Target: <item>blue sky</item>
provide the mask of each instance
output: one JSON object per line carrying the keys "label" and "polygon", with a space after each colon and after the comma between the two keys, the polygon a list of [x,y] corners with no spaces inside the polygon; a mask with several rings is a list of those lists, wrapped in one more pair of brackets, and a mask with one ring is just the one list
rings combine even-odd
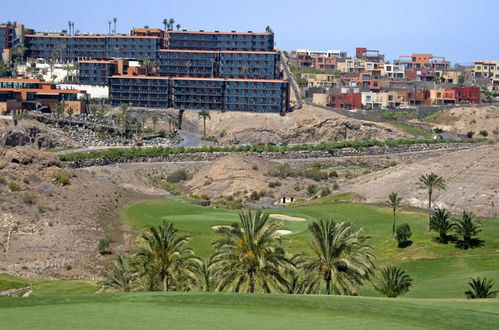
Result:
{"label": "blue sky", "polygon": [[362,46],[372,49],[379,49],[390,60],[413,53],[430,53],[446,57],[454,62],[467,63],[477,60],[499,60],[499,27],[496,20],[499,15],[499,0],[342,0],[285,1],[279,0],[190,0],[186,1],[156,0],[133,1],[97,0],[74,1],[70,0],[34,0],[14,1],[10,0],[1,4],[0,21],[15,20],[37,30],[53,31],[67,28],[67,20],[75,21],[75,29],[91,33],[106,33],[108,29],[108,20],[117,17],[117,32],[127,33],[133,27],[141,27],[147,24],[151,27],[161,27],[163,18],[172,18],[184,28],[193,30],[248,31],[263,31],[268,24],[275,31],[277,47],[286,50],[299,48],[320,49],[342,49],[353,55],[355,47]]}

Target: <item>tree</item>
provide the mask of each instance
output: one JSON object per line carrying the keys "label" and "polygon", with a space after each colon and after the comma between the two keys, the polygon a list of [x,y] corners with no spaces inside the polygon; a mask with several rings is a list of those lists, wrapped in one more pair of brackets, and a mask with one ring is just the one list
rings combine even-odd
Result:
{"label": "tree", "polygon": [[471,247],[472,240],[472,236],[476,235],[481,232],[481,222],[477,219],[476,219],[472,213],[463,212],[462,218],[456,221],[454,229],[456,233],[462,236],[463,240],[463,249],[467,249]]}
{"label": "tree", "polygon": [[155,113],[153,114],[151,119],[152,119],[153,126],[153,130],[156,131],[156,126],[159,119],[158,115]]}
{"label": "tree", "polygon": [[175,21],[173,18],[170,18],[168,24],[169,22],[169,29],[173,29],[173,28]]}
{"label": "tree", "polygon": [[466,134],[467,138],[472,139],[475,134],[475,132],[473,131],[468,131]]}
{"label": "tree", "polygon": [[449,214],[446,209],[437,208],[434,214],[431,218],[430,223],[430,229],[437,231],[439,234],[439,242],[443,244],[447,244],[448,239],[447,234],[449,232],[453,229],[455,225],[451,219]]}
{"label": "tree", "polygon": [[70,106],[66,111],[66,112],[69,117],[69,118],[71,122],[72,115],[74,114],[74,110],[73,107]]}
{"label": "tree", "polygon": [[179,31],[181,27],[181,25],[180,24],[176,24],[177,31]]}
{"label": "tree", "polygon": [[101,283],[104,287],[108,287],[117,289],[124,292],[128,292],[131,291],[131,283],[133,279],[133,275],[128,266],[126,258],[124,256],[120,256],[115,260],[113,261],[111,271],[105,275],[103,280]]}
{"label": "tree", "polygon": [[165,17],[162,22],[162,23],[164,26],[164,30],[167,30],[168,25],[168,21]]}
{"label": "tree", "polygon": [[475,279],[471,278],[468,283],[471,289],[465,292],[468,299],[485,298],[495,298],[497,294],[498,290],[492,290],[494,283],[492,280],[486,278],[480,279],[480,276]]}
{"label": "tree", "polygon": [[412,285],[412,278],[404,271],[397,266],[388,266],[381,271],[381,276],[372,282],[375,289],[382,294],[387,297],[396,297],[403,294],[407,293]]}
{"label": "tree", "polygon": [[206,292],[209,292],[213,291],[216,286],[216,282],[213,273],[213,271],[211,263],[206,261],[201,264],[199,271],[199,283],[202,290]]}
{"label": "tree", "polygon": [[192,65],[192,62],[190,61],[186,61],[185,63],[186,69],[186,73],[188,78],[190,75],[190,69]]}
{"label": "tree", "polygon": [[172,117],[169,116],[167,120],[169,127],[170,132],[173,132],[173,128],[177,127],[178,123],[176,119]]}
{"label": "tree", "polygon": [[111,25],[112,23],[109,19],[108,24],[108,34],[111,35]]}
{"label": "tree", "polygon": [[427,189],[428,193],[428,230],[430,230],[431,212],[432,200],[433,190],[442,190],[446,189],[445,180],[441,177],[432,172],[432,173],[420,176],[418,184],[418,189]]}
{"label": "tree", "polygon": [[198,118],[202,118],[203,120],[203,135],[205,139],[206,137],[206,118],[211,119],[211,118],[210,114],[208,110],[203,110],[198,113]]}
{"label": "tree", "polygon": [[214,274],[218,281],[217,289],[224,291],[229,290],[252,293],[259,289],[269,294],[272,290],[284,291],[287,284],[284,274],[286,269],[293,266],[288,256],[284,244],[285,239],[276,231],[280,228],[279,222],[268,222],[269,215],[259,210],[254,213],[250,211],[239,213],[240,222],[232,225],[219,227],[216,232],[220,237],[213,245],[216,251],[211,260],[214,270]]}
{"label": "tree", "polygon": [[406,223],[399,225],[396,229],[396,234],[395,239],[396,239],[398,243],[398,247],[402,248],[407,246],[412,242],[408,241],[412,234],[410,228],[410,226]]}
{"label": "tree", "polygon": [[117,31],[116,28],[117,18],[115,18],[117,17],[113,18],[114,28],[114,33],[115,35]]}
{"label": "tree", "polygon": [[395,192],[392,192],[389,196],[389,200],[386,202],[389,204],[393,211],[393,218],[392,233],[392,237],[395,238],[396,217],[396,210],[403,198],[397,196],[399,195]]}
{"label": "tree", "polygon": [[241,68],[241,74],[243,77],[248,73],[250,68],[248,67],[250,66],[244,65]]}
{"label": "tree", "polygon": [[362,286],[362,281],[368,279],[373,272],[375,265],[375,258],[372,247],[366,244],[368,237],[364,236],[361,229],[355,232],[352,225],[348,222],[337,222],[332,219],[328,221],[322,220],[308,225],[314,239],[310,246],[313,251],[313,256],[302,255],[302,261],[297,263],[297,266],[307,272],[314,273],[322,279],[326,285],[326,294],[330,295],[333,292],[337,294],[357,294],[358,287]]}
{"label": "tree", "polygon": [[189,240],[189,236],[182,236],[178,237],[177,232],[172,223],[165,219],[161,225],[157,228],[153,226],[149,227],[147,232],[142,235],[142,245],[137,252],[137,256],[141,262],[144,270],[156,275],[162,286],[163,291],[174,289],[186,282],[190,284],[195,283],[197,278],[196,274],[199,267],[199,260],[191,249],[187,247]]}
{"label": "tree", "polygon": [[7,64],[2,60],[0,58],[0,77],[3,77],[6,71],[7,73],[9,69]]}

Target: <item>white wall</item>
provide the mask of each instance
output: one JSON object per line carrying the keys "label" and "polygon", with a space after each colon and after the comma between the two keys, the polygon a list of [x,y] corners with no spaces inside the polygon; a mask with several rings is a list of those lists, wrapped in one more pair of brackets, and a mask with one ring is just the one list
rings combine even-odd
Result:
{"label": "white wall", "polygon": [[88,85],[70,84],[57,84],[57,87],[61,89],[72,89],[83,90],[87,92],[91,98],[97,98],[108,99],[109,97],[109,87],[105,86]]}

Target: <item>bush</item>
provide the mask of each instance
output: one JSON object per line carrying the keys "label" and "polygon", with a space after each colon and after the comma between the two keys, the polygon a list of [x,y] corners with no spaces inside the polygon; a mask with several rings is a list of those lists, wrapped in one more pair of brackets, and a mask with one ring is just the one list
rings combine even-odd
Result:
{"label": "bush", "polygon": [[10,191],[14,192],[22,190],[21,189],[21,188],[16,182],[12,181],[8,183],[8,187],[10,190]]}
{"label": "bush", "polygon": [[388,164],[389,167],[393,167],[397,165],[397,162],[393,160],[391,160]]}
{"label": "bush", "polygon": [[0,184],[5,184],[6,180],[2,177],[0,175]]}
{"label": "bush", "polygon": [[55,178],[57,182],[58,183],[63,186],[71,184],[70,183],[70,178],[68,174],[69,173],[63,172],[65,171],[60,171],[56,176],[56,178]]}
{"label": "bush", "polygon": [[410,238],[412,234],[410,228],[410,226],[406,223],[405,223],[398,226],[397,225],[396,231],[396,235],[395,237],[398,243],[398,247],[402,248],[405,247],[409,246],[411,242],[409,239]]}
{"label": "bush", "polygon": [[267,173],[269,176],[278,177],[279,177],[283,179],[288,177],[289,176],[296,176],[296,173],[291,167],[288,163],[285,163],[269,169]]}
{"label": "bush", "polygon": [[350,171],[347,171],[345,175],[345,178],[348,180],[354,178],[353,172],[352,174]]}
{"label": "bush", "polygon": [[106,235],[105,235],[99,239],[98,248],[101,255],[107,254],[109,253],[108,249],[110,245],[111,242],[108,236]]}
{"label": "bush", "polygon": [[307,194],[308,192],[309,196],[312,196],[316,194],[318,190],[317,186],[313,184],[312,184],[307,187]]}
{"label": "bush", "polygon": [[258,171],[258,166],[256,165],[252,165],[252,169],[256,171]]}
{"label": "bush", "polygon": [[434,133],[439,134],[444,132],[444,130],[440,128],[436,127],[438,128],[436,128],[432,131],[434,131]]}
{"label": "bush", "polygon": [[306,170],[301,173],[300,172],[301,176],[311,179],[315,181],[327,180],[328,178],[328,173],[322,171],[318,168],[316,167],[312,167]]}
{"label": "bush", "polygon": [[172,183],[179,183],[177,182],[188,180],[190,177],[186,170],[181,169],[174,172],[167,176],[167,182]]}
{"label": "bush", "polygon": [[338,176],[338,174],[336,170],[332,170],[329,174],[329,177],[332,178],[337,178]]}
{"label": "bush", "polygon": [[271,188],[280,187],[282,185],[280,181],[272,181],[268,183],[268,187]]}
{"label": "bush", "polygon": [[488,136],[488,131],[486,130],[481,130],[479,133],[481,136],[486,137]]}
{"label": "bush", "polygon": [[468,139],[469,138],[473,138],[473,137],[475,133],[474,131],[469,131],[466,133]]}
{"label": "bush", "polygon": [[26,204],[31,205],[35,203],[36,201],[36,196],[35,196],[31,194],[25,194],[23,197],[23,202]]}
{"label": "bush", "polygon": [[40,203],[37,207],[39,212],[41,213],[45,213],[47,210],[46,206],[45,206],[41,204]]}
{"label": "bush", "polygon": [[338,190],[339,188],[339,184],[336,182],[334,182],[333,185],[333,190]]}
{"label": "bush", "polygon": [[331,192],[330,188],[326,187],[322,187],[320,193],[321,197],[325,197],[331,194]]}

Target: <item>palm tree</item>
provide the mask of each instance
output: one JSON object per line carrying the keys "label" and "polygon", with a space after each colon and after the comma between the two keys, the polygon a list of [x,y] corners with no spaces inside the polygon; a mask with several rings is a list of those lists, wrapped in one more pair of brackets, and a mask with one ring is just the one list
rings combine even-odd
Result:
{"label": "palm tree", "polygon": [[173,128],[177,126],[178,123],[176,119],[172,117],[169,116],[167,120],[169,127],[170,132],[172,132]]}
{"label": "palm tree", "polygon": [[168,22],[168,21],[165,17],[162,22],[163,26],[164,26],[164,30],[167,30]]}
{"label": "palm tree", "polygon": [[211,263],[206,261],[201,264],[199,271],[199,280],[201,289],[206,292],[211,292],[216,286],[215,280]]}
{"label": "palm tree", "polygon": [[199,267],[199,260],[191,249],[187,247],[190,238],[186,236],[177,237],[177,231],[171,222],[164,220],[158,228],[151,226],[146,233],[142,235],[143,246],[138,250],[137,255],[142,262],[144,269],[148,272],[156,274],[162,286],[162,291],[167,291],[173,288],[178,288],[183,282],[192,283],[196,283],[196,272]]}
{"label": "palm tree", "polygon": [[376,290],[382,294],[387,297],[396,297],[403,294],[407,293],[412,285],[412,278],[404,271],[397,266],[388,266],[381,271],[381,277],[374,281],[373,280],[373,285]]}
{"label": "palm tree", "polygon": [[243,77],[248,73],[250,68],[248,67],[250,66],[244,65],[241,68],[241,73]]}
{"label": "palm tree", "polygon": [[108,287],[117,289],[124,292],[128,292],[131,291],[131,284],[133,277],[127,266],[126,262],[126,258],[124,256],[120,256],[115,260],[113,262],[111,271],[105,275],[103,280],[101,283],[104,287]]}
{"label": "palm tree", "polygon": [[116,28],[117,18],[115,18],[117,17],[113,18],[114,28],[114,33],[115,35],[117,31]]}
{"label": "palm tree", "polygon": [[111,35],[111,25],[112,23],[109,19],[108,24],[108,34]]}
{"label": "palm tree", "polygon": [[192,62],[191,61],[187,61],[186,60],[185,65],[187,69],[187,77],[191,76],[190,75],[190,67],[192,66]]}
{"label": "palm tree", "polygon": [[198,113],[198,118],[203,118],[203,133],[205,139],[206,137],[206,118],[211,119],[211,118],[210,114],[208,110],[203,110]]}
{"label": "palm tree", "polygon": [[155,113],[153,114],[151,119],[152,119],[153,126],[153,130],[156,131],[156,126],[159,119],[158,115]]}
{"label": "palm tree", "polygon": [[445,209],[437,208],[434,214],[431,218],[430,223],[430,229],[437,231],[439,234],[439,243],[446,244],[448,239],[447,234],[449,232],[454,228],[455,224],[451,220],[449,212]]}
{"label": "palm tree", "polygon": [[445,180],[441,177],[432,172],[433,173],[423,175],[419,178],[418,187],[420,189],[427,189],[428,193],[428,230],[430,230],[431,212],[432,198],[433,190],[442,190],[446,189]]}
{"label": "palm tree", "polygon": [[332,219],[328,221],[315,222],[309,225],[309,229],[312,233],[314,240],[310,245],[314,253],[312,256],[304,256],[303,262],[298,263],[297,266],[304,269],[307,272],[314,272],[324,280],[326,285],[326,294],[330,295],[333,292],[337,294],[355,294],[361,285],[363,280],[368,279],[375,267],[375,258],[372,247],[365,243],[368,237],[362,235],[362,228],[358,231],[354,231],[353,226],[347,222],[336,222]]}
{"label": "palm tree", "polygon": [[274,289],[282,292],[286,287],[287,283],[283,273],[293,265],[288,257],[284,245],[284,239],[277,231],[280,227],[279,223],[268,221],[269,215],[258,211],[254,213],[250,212],[239,212],[240,223],[235,223],[231,226],[218,227],[217,232],[221,237],[213,244],[216,250],[211,260],[215,276],[218,281],[217,290],[233,290],[237,292],[245,292],[254,293],[258,288],[269,294]]}
{"label": "palm tree", "polygon": [[169,22],[169,29],[173,29],[173,28],[175,21],[173,18],[170,18],[168,24]]}
{"label": "palm tree", "polygon": [[492,290],[494,283],[492,280],[486,278],[480,279],[480,276],[475,279],[471,278],[468,283],[471,289],[465,292],[468,299],[483,298],[495,298],[497,294],[498,290]]}
{"label": "palm tree", "polygon": [[177,31],[179,31],[181,27],[181,25],[180,24],[176,24]]}
{"label": "palm tree", "polygon": [[462,220],[461,218],[456,221],[454,229],[456,233],[462,236],[463,240],[463,249],[467,249],[471,247],[472,236],[477,235],[481,230],[481,224],[479,220],[475,218],[472,213],[463,212]]}
{"label": "palm tree", "polygon": [[397,196],[399,195],[395,192],[392,192],[389,196],[389,200],[386,202],[389,204],[393,211],[393,220],[392,231],[392,235],[393,239],[395,237],[396,217],[396,210],[403,198]]}

